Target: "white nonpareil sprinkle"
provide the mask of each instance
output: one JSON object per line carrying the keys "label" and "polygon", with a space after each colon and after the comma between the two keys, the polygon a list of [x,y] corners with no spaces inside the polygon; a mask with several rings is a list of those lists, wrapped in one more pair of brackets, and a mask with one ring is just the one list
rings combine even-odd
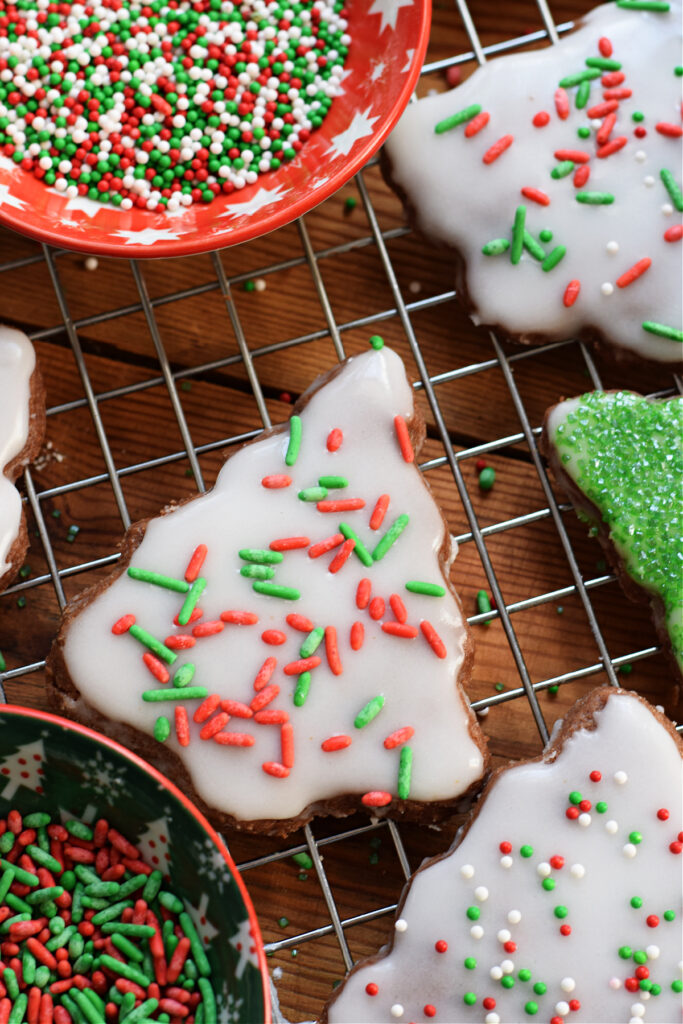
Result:
{"label": "white nonpareil sprinkle", "polygon": [[407,931],[408,925],[406,919],[400,918],[395,921],[395,925],[394,925],[396,932],[402,933]]}
{"label": "white nonpareil sprinkle", "polygon": [[628,776],[626,772],[622,770],[620,770],[614,773],[614,781],[619,785],[624,785],[628,780]]}
{"label": "white nonpareil sprinkle", "polygon": [[569,993],[573,992],[575,988],[575,982],[573,978],[569,977],[566,977],[562,979],[560,987],[561,987],[562,991]]}
{"label": "white nonpareil sprinkle", "polygon": [[400,1004],[397,1003],[391,1006],[391,1016],[398,1019],[402,1017],[404,1012],[404,1007]]}

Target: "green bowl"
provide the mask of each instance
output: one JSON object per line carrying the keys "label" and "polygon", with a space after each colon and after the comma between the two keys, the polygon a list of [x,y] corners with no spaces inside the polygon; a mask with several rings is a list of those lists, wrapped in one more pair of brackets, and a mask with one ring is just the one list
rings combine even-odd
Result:
{"label": "green bowl", "polygon": [[0,711],[0,818],[14,806],[22,815],[41,809],[64,819],[73,816],[90,823],[102,816],[141,849],[142,858],[168,875],[170,888],[185,902],[205,946],[211,968],[220,1024],[271,1024],[268,974],[261,936],[252,904],[225,844],[194,805],[170,781],[143,760],[101,734],[52,714],[15,706],[1,706]]}

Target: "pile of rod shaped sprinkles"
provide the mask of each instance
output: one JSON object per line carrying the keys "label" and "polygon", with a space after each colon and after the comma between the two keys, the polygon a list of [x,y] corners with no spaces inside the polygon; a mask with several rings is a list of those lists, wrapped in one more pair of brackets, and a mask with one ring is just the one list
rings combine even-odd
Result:
{"label": "pile of rod shaped sprinkles", "polygon": [[350,39],[342,0],[245,0],[240,4],[224,0],[100,0],[88,3],[18,0],[0,5],[0,152],[67,197],[85,196],[127,210],[132,208],[177,210],[241,188],[293,158],[323,120],[339,87]]}

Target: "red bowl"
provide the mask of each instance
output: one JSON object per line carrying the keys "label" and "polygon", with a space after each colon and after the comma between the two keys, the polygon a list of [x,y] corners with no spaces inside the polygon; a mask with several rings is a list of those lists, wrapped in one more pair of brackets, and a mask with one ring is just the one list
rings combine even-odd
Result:
{"label": "red bowl", "polygon": [[167,257],[194,254],[245,242],[286,224],[325,200],[351,178],[381,146],[409,101],[421,69],[429,37],[431,0],[348,0],[349,31],[352,40],[340,96],[336,97],[320,129],[313,134],[293,161],[259,177],[255,183],[229,196],[219,196],[209,205],[198,203],[175,214],[139,210],[123,211],[80,197],[71,200],[44,184],[0,154],[0,222],[42,242],[104,256],[123,257]]}

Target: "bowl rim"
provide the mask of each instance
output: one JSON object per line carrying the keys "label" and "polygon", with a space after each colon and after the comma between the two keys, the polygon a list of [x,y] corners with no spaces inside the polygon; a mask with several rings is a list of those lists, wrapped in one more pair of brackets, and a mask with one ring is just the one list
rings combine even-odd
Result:
{"label": "bowl rim", "polygon": [[266,961],[264,946],[257,917],[245,884],[225,843],[198,808],[172,781],[145,760],[116,741],[89,727],[44,710],[6,703],[0,703],[0,714],[7,713],[23,716],[52,724],[78,733],[108,748],[128,760],[170,791],[173,795],[196,820],[216,845],[223,856],[240,893],[249,919],[251,932],[256,942],[259,971],[261,976],[264,1005],[264,1024],[272,1024],[272,1013],[269,974]]}
{"label": "bowl rim", "polygon": [[[415,39],[410,68],[394,104],[379,128],[364,140],[355,156],[348,159],[344,166],[312,195],[305,189],[301,189],[297,198],[283,209],[276,208],[267,217],[265,230],[254,231],[252,218],[230,232],[228,238],[218,237],[211,243],[205,233],[175,240],[157,239],[153,245],[127,244],[123,239],[114,243],[97,239],[89,241],[85,230],[82,240],[62,237],[57,223],[52,227],[23,223],[24,211],[0,203],[0,224],[36,241],[63,249],[107,258],[134,259],[178,258],[214,252],[263,237],[313,210],[351,180],[376,153],[383,144],[403,113],[417,84],[425,58],[431,30],[432,0],[411,0],[417,6],[420,19],[419,31]],[[268,174],[258,176],[262,186],[268,182]]]}

